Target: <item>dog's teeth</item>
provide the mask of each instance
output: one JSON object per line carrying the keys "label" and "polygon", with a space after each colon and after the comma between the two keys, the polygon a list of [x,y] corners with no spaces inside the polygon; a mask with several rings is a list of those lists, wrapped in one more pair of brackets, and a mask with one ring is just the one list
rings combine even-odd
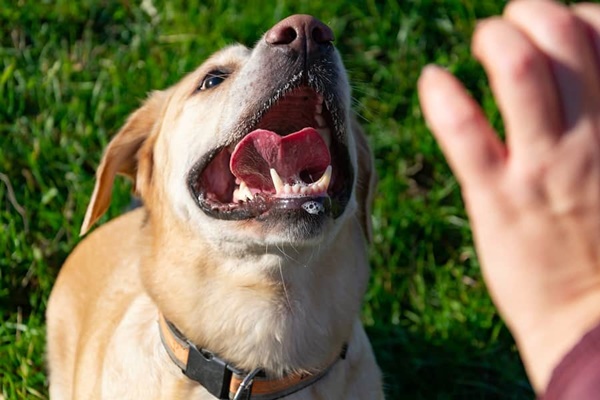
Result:
{"label": "dog's teeth", "polygon": [[[327,191],[328,187],[329,187],[332,175],[332,168],[330,164],[327,168],[319,180],[310,184],[299,181],[292,185],[288,183],[283,184],[283,181],[275,169],[270,169],[271,177],[276,191],[276,195],[280,196],[291,195],[298,195],[305,196],[315,194],[321,194]],[[243,196],[245,191],[249,191],[244,184],[240,186],[240,191],[239,195]]]}
{"label": "dog's teeth", "polygon": [[240,184],[239,190],[239,194],[242,201],[251,200],[253,199],[253,196],[251,192],[246,183],[242,181]]}
{"label": "dog's teeth", "polygon": [[331,179],[332,173],[332,169],[331,165],[329,165],[326,170],[322,177],[316,182],[312,184],[314,187],[321,191],[325,191],[328,189]]}
{"label": "dog's teeth", "polygon": [[240,181],[239,187],[234,190],[233,195],[233,201],[234,203],[245,202],[251,200],[253,200],[254,197],[251,192],[246,183],[242,181]]}
{"label": "dog's teeth", "polygon": [[325,142],[328,147],[330,147],[331,141],[331,131],[327,128],[322,128],[320,129],[316,129],[317,131]]}
{"label": "dog's teeth", "polygon": [[318,127],[321,128],[325,127],[326,125],[325,120],[323,116],[319,114],[315,114],[314,118],[316,122]]}
{"label": "dog's teeth", "polygon": [[283,181],[274,168],[271,168],[270,171],[271,177],[275,188],[276,194],[279,194],[283,191],[284,187]]}

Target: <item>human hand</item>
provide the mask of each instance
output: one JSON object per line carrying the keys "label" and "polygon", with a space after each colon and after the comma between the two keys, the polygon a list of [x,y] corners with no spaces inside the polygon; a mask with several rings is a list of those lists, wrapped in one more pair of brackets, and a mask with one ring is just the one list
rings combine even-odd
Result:
{"label": "human hand", "polygon": [[587,331],[600,322],[600,5],[580,4],[570,8],[548,0],[521,0],[509,3],[502,17],[490,18],[479,24],[473,36],[472,51],[486,70],[505,123],[507,140],[503,143],[488,123],[482,111],[453,76],[438,67],[426,67],[419,81],[419,90],[424,114],[460,183],[472,227],[484,277],[493,300],[514,336],[534,388],[539,392],[543,392],[556,365]]}

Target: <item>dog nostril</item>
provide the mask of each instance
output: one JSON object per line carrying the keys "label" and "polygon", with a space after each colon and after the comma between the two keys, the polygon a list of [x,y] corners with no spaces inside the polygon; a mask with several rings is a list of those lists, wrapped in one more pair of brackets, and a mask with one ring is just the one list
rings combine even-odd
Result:
{"label": "dog nostril", "polygon": [[315,42],[319,44],[324,44],[333,41],[333,34],[331,30],[326,26],[325,25],[321,26],[317,25],[319,26],[315,26],[312,30],[311,35],[314,41]]}
{"label": "dog nostril", "polygon": [[292,25],[285,24],[279,23],[268,32],[267,33],[265,39],[269,44],[274,45],[290,45],[297,39],[298,35],[296,28]]}
{"label": "dog nostril", "polygon": [[293,42],[297,38],[297,34],[296,30],[292,27],[288,26],[281,31],[275,40],[272,44],[289,44]]}
{"label": "dog nostril", "polygon": [[332,31],[329,27],[312,16],[304,15],[294,15],[281,21],[268,31],[265,36],[265,40],[269,45],[288,46],[297,51],[313,51],[321,45],[327,45],[335,39]]}

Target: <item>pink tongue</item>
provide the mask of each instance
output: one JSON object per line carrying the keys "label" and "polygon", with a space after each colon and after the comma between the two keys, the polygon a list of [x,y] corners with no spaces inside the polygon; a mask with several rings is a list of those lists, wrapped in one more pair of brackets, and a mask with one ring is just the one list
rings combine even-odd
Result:
{"label": "pink tongue", "polygon": [[301,172],[311,175],[315,181],[320,177],[330,163],[330,154],[326,144],[317,131],[312,128],[306,128],[284,137],[268,130],[258,129],[252,132],[239,142],[231,155],[230,164],[231,172],[238,178],[246,183],[248,187],[263,190],[269,190],[274,188],[270,174],[270,168],[274,168],[278,172],[284,183],[288,183],[291,178],[299,177]]}

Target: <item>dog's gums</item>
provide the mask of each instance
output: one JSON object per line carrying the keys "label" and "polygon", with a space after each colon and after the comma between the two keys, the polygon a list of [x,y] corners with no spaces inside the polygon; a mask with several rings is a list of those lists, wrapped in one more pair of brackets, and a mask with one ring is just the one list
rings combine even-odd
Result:
{"label": "dog's gums", "polygon": [[[190,191],[203,211],[214,218],[237,220],[269,216],[267,212],[273,209],[293,211],[303,210],[308,215],[330,215],[336,218],[344,211],[352,186],[353,178],[347,148],[339,140],[346,134],[336,130],[332,113],[322,94],[307,86],[303,86],[290,91],[261,113],[258,124],[239,141],[224,147],[203,158],[190,173],[189,179]],[[310,201],[319,204],[321,212],[317,214],[309,212],[304,204]]]}

